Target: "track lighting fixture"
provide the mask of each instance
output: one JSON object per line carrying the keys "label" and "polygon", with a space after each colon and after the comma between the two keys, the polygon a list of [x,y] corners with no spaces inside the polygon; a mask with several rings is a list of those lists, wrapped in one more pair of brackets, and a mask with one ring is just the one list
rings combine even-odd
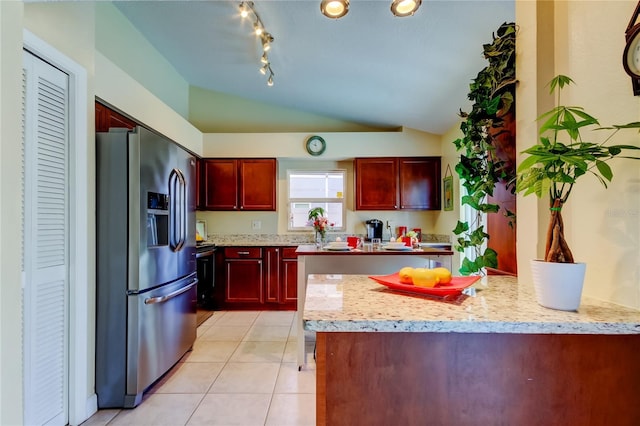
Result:
{"label": "track lighting fixture", "polygon": [[349,0],[322,0],[320,7],[321,13],[330,18],[336,19],[340,18],[344,16],[348,13],[349,9]]}
{"label": "track lighting fixture", "polygon": [[393,0],[390,9],[394,16],[401,17],[412,16],[417,10],[420,6],[422,0]]}
{"label": "track lighting fixture", "polygon": [[268,51],[270,51],[274,38],[270,33],[266,31],[265,27],[260,17],[254,7],[254,3],[251,1],[244,1],[239,4],[240,16],[243,18],[251,18],[253,21],[253,30],[255,35],[260,38],[263,53],[262,53],[260,61],[263,65],[259,70],[261,74],[265,75],[269,74],[267,82],[268,86],[273,86],[274,82],[273,78],[274,74],[268,56]]}

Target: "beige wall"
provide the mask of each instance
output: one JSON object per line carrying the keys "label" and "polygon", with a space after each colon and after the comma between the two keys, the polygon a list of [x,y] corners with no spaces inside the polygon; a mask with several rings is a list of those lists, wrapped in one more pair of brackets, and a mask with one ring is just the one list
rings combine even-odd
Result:
{"label": "beige wall", "polygon": [[[543,85],[555,74],[567,74],[577,83],[564,96],[564,103],[582,106],[600,120],[601,125],[619,124],[639,120],[640,110],[639,98],[633,96],[629,77],[625,74],[622,65],[622,54],[624,46],[624,31],[637,4],[633,1],[573,1],[539,2],[517,1],[516,16],[520,29],[518,37],[518,125],[517,134],[518,152],[530,145],[536,140],[534,118],[549,107],[549,98]],[[583,176],[563,211],[568,240],[576,260],[588,263],[584,294],[640,309],[640,172],[640,164],[629,160],[615,160],[612,164],[614,179],[606,190],[591,176]],[[547,215],[545,201],[518,197],[518,257],[520,280],[530,280],[529,259],[541,256]],[[640,144],[637,133],[627,133],[611,142]],[[601,141],[602,133],[584,135],[595,141]],[[538,52],[536,57],[528,52]]]}
{"label": "beige wall", "polygon": [[382,130],[377,127],[358,124],[291,109],[253,101],[222,93],[191,86],[189,90],[189,119],[202,133],[250,133],[281,132],[300,132],[310,129],[321,129],[332,132],[366,132]]}
{"label": "beige wall", "polygon": [[21,97],[18,89],[21,85],[22,41],[22,4],[15,2],[0,2],[0,90],[0,333],[0,425],[22,425],[22,347],[20,320],[21,316],[21,276],[20,272],[22,235],[20,227],[21,205],[15,201],[21,199],[21,186],[15,177],[21,176],[20,128],[16,125],[21,119],[20,105]]}
{"label": "beige wall", "polygon": [[316,133],[325,139],[327,146],[325,153],[317,159],[312,159],[305,149],[305,140],[314,133],[303,132],[277,133],[208,133],[203,136],[203,157],[270,157],[304,159],[321,160],[339,160],[357,157],[374,156],[403,156],[440,155],[440,136],[411,129],[405,128],[400,131],[394,132],[320,132]]}

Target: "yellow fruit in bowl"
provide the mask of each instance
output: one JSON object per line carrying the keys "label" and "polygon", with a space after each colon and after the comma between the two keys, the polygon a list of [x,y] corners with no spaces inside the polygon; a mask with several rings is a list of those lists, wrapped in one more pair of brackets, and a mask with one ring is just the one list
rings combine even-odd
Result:
{"label": "yellow fruit in bowl", "polygon": [[422,287],[434,287],[438,282],[438,278],[436,274],[433,270],[425,268],[414,268],[412,276],[412,280],[414,285]]}
{"label": "yellow fruit in bowl", "polygon": [[404,267],[398,272],[400,282],[406,284],[413,284],[412,277],[414,269],[415,268],[409,267]]}
{"label": "yellow fruit in bowl", "polygon": [[450,283],[452,279],[452,275],[450,271],[445,267],[437,267],[432,269],[436,275],[438,279],[438,283],[441,284],[446,284]]}

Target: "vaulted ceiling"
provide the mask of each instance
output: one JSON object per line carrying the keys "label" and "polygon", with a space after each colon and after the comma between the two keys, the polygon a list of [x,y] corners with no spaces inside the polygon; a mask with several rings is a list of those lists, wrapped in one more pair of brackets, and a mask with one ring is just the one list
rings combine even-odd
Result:
{"label": "vaulted ceiling", "polygon": [[425,0],[413,17],[394,17],[390,11],[390,0],[351,1],[349,14],[339,20],[328,19],[320,13],[320,0],[258,1],[253,3],[266,29],[275,38],[268,54],[274,76],[274,86],[267,86],[267,76],[259,73],[262,48],[259,38],[252,34],[254,22],[239,16],[239,1],[117,1],[116,6],[176,69],[190,85],[273,105],[380,128],[408,127],[441,135],[456,123],[458,110],[468,108],[469,83],[487,63],[482,56],[482,45],[492,41],[492,35],[503,22],[513,22],[515,17],[514,0]]}

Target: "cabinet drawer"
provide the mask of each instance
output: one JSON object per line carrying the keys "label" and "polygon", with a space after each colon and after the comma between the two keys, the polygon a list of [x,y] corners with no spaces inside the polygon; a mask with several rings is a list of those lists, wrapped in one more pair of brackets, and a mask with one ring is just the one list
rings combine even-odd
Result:
{"label": "cabinet drawer", "polygon": [[259,247],[228,247],[224,249],[224,255],[226,259],[234,259],[257,258],[262,258],[262,249]]}
{"label": "cabinet drawer", "polygon": [[297,259],[297,257],[296,253],[297,247],[284,247],[282,250],[282,258],[285,259]]}

